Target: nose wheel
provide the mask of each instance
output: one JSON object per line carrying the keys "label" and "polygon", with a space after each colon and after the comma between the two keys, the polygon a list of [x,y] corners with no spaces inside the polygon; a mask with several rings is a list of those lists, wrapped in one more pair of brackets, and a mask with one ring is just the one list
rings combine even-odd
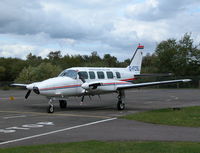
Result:
{"label": "nose wheel", "polygon": [[54,111],[54,107],[52,103],[52,99],[49,100],[49,105],[47,109],[48,114],[49,113],[53,113]]}
{"label": "nose wheel", "polygon": [[49,113],[53,113],[54,111],[54,106],[53,105],[49,105],[47,112]]}

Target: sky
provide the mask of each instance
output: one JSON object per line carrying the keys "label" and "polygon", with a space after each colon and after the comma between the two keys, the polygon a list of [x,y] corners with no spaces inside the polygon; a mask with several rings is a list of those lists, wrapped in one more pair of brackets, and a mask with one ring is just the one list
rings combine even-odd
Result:
{"label": "sky", "polygon": [[186,33],[191,33],[195,43],[200,43],[200,0],[32,0],[0,0],[0,57],[15,57],[25,59],[29,53],[45,58],[50,51],[56,51],[60,50],[63,56],[67,54],[72,55],[78,54],[85,55],[90,55],[92,51],[97,51],[99,55],[110,54],[117,57],[121,61],[130,58],[139,43],[145,46],[144,53],[153,53],[157,44],[164,40],[171,38],[180,39]]}

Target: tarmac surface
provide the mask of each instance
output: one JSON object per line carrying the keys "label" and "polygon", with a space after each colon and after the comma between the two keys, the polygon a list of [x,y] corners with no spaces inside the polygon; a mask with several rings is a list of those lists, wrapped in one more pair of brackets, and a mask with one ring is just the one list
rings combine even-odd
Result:
{"label": "tarmac surface", "polygon": [[[26,90],[12,90],[4,91],[0,90],[0,148],[6,147],[23,146],[27,145],[44,144],[67,142],[71,142],[91,140],[122,141],[126,140],[173,141],[191,141],[200,142],[200,128],[184,127],[161,125],[145,123],[136,121],[132,121],[118,118],[120,116],[132,113],[162,108],[167,108],[193,106],[200,105],[200,89],[137,89],[126,91],[126,109],[122,111],[118,111],[116,108],[117,98],[117,94],[112,94],[102,95],[100,100],[98,96],[93,96],[91,100],[87,97],[85,97],[84,104],[80,106],[80,97],[68,99],[68,109],[60,109],[58,101],[54,103],[55,108],[55,112],[52,114],[45,113],[48,105],[48,100],[44,97],[36,95],[32,92],[28,100],[23,100],[26,93]],[[14,100],[9,100],[10,95],[14,97]]]}

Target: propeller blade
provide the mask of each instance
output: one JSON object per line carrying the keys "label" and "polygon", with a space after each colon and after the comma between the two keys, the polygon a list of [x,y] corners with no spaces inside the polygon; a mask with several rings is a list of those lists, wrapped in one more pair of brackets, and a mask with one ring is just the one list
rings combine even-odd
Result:
{"label": "propeller blade", "polygon": [[28,90],[28,91],[25,96],[25,98],[26,100],[29,96],[31,92],[31,90]]}
{"label": "propeller blade", "polygon": [[78,72],[79,78],[84,84],[86,82],[83,76]]}
{"label": "propeller blade", "polygon": [[84,100],[84,96],[82,96],[81,101],[82,103]]}

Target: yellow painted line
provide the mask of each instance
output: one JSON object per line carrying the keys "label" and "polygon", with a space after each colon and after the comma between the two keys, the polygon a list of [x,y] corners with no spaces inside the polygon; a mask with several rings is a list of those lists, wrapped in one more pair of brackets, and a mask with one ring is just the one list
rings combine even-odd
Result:
{"label": "yellow painted line", "polygon": [[63,114],[57,113],[59,114],[55,113],[51,114],[45,113],[31,112],[26,112],[12,111],[0,111],[0,113],[9,113],[24,114],[31,114],[36,115],[51,116],[66,116],[70,117],[68,116],[75,117],[82,117],[97,118],[104,118],[102,119],[107,118],[111,118],[107,116],[103,116],[89,115],[83,115],[69,114]]}

